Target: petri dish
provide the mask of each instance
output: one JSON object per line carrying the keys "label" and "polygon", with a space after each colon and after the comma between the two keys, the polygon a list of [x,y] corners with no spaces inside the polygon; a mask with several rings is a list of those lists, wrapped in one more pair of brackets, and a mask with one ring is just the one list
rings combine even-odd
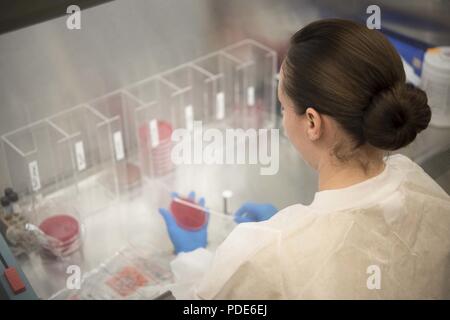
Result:
{"label": "petri dish", "polygon": [[[170,205],[170,209],[172,213],[175,218],[177,224],[182,228],[186,230],[192,231],[196,231],[202,228],[206,221],[206,215],[205,211],[195,208],[178,201],[172,200]],[[196,203],[191,200],[186,198],[181,199],[185,201],[194,204]]]}
{"label": "petri dish", "polygon": [[[165,143],[171,142],[171,135],[173,130],[171,124],[165,121],[158,120],[157,122],[158,128],[159,143],[157,147],[162,144]],[[149,141],[150,135],[149,128],[147,124],[145,124],[139,128],[139,137],[142,144],[143,145],[149,145]]]}
{"label": "petri dish", "polygon": [[78,221],[70,215],[62,214],[49,217],[42,222],[39,227],[45,234],[56,239],[60,241],[63,246],[72,244],[73,241],[78,238],[80,230]]}
{"label": "petri dish", "polygon": [[[142,161],[147,165],[142,166],[149,169],[147,170],[157,176],[163,176],[174,170],[174,165],[171,160],[171,153],[173,146],[173,142],[171,141],[172,127],[169,122],[159,120],[157,121],[158,131],[158,137],[159,141],[157,146],[151,148],[150,141],[151,137],[149,128],[147,124],[144,125],[139,128],[139,134],[140,142],[143,153]],[[150,167],[146,166],[150,163]]]}

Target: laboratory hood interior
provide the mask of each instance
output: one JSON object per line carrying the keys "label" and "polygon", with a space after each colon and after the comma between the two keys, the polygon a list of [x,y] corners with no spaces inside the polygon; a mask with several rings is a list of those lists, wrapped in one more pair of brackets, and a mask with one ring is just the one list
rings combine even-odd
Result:
{"label": "laboratory hood interior", "polygon": [[[300,157],[283,132],[277,96],[278,72],[291,35],[309,22],[326,17],[341,17],[362,21],[366,20],[368,1],[350,1],[343,7],[339,1],[250,0],[246,1],[179,0],[80,1],[81,29],[68,29],[66,8],[72,3],[47,1],[48,6],[39,8],[22,1],[3,1],[0,20],[0,192],[11,195],[8,207],[14,213],[1,215],[0,246],[4,268],[13,267],[22,285],[17,291],[2,277],[0,296],[12,299],[157,299],[166,293],[165,286],[174,279],[169,267],[174,254],[164,221],[157,209],[174,205],[171,191],[186,196],[192,191],[206,199],[206,208],[187,204],[193,214],[204,213],[195,219],[184,219],[187,228],[196,228],[208,219],[208,247],[215,249],[236,226],[232,215],[244,201],[270,202],[280,208],[299,203],[310,204],[317,189],[317,175]],[[420,78],[426,52],[430,48],[450,45],[449,2],[439,1],[377,1],[383,12],[383,31],[393,42],[405,61],[412,66],[412,77]],[[262,175],[260,163],[236,163],[174,162],[171,153],[175,146],[171,133],[180,128],[198,135],[211,128],[222,134],[229,129],[257,129],[256,141],[272,139],[268,129],[280,129],[278,173]],[[448,193],[450,184],[450,100],[443,118],[437,119],[409,146],[399,151],[419,163]],[[78,266],[83,274],[83,289],[68,288],[67,281],[71,266]],[[211,152],[224,153],[222,145]],[[246,140],[235,143],[246,145]]]}

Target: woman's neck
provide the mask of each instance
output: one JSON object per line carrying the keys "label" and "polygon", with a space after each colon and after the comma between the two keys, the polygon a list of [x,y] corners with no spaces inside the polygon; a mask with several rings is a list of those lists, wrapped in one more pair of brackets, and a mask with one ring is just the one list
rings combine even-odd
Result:
{"label": "woman's neck", "polygon": [[337,164],[330,161],[325,161],[319,165],[318,171],[319,175],[319,191],[345,188],[361,182],[365,181],[378,175],[384,170],[386,163],[382,160],[377,161],[373,161],[368,164],[365,171],[364,168],[361,164],[354,161],[343,164]]}

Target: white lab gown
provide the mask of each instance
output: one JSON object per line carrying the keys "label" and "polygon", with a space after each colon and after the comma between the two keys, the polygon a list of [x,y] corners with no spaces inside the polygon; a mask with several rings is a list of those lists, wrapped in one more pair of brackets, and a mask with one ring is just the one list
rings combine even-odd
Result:
{"label": "white lab gown", "polygon": [[414,162],[402,155],[394,155],[387,158],[385,170],[376,177],[346,188],[317,192],[311,205],[306,206],[299,204],[283,209],[267,222],[239,224],[213,254],[204,249],[181,254],[173,261],[172,266],[177,281],[171,289],[176,298],[227,299],[450,299],[450,196]]}

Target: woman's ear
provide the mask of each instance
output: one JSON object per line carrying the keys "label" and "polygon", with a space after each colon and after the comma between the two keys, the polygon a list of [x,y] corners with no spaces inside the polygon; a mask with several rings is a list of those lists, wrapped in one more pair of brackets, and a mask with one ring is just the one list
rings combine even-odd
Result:
{"label": "woman's ear", "polygon": [[314,126],[314,117],[312,113],[310,111],[308,114],[307,112],[308,123],[310,128],[313,128]]}
{"label": "woman's ear", "polygon": [[314,108],[310,107],[308,107],[305,112],[305,115],[307,124],[306,128],[307,132],[307,135],[311,141],[314,141],[320,138],[323,128],[323,120],[321,116]]}

